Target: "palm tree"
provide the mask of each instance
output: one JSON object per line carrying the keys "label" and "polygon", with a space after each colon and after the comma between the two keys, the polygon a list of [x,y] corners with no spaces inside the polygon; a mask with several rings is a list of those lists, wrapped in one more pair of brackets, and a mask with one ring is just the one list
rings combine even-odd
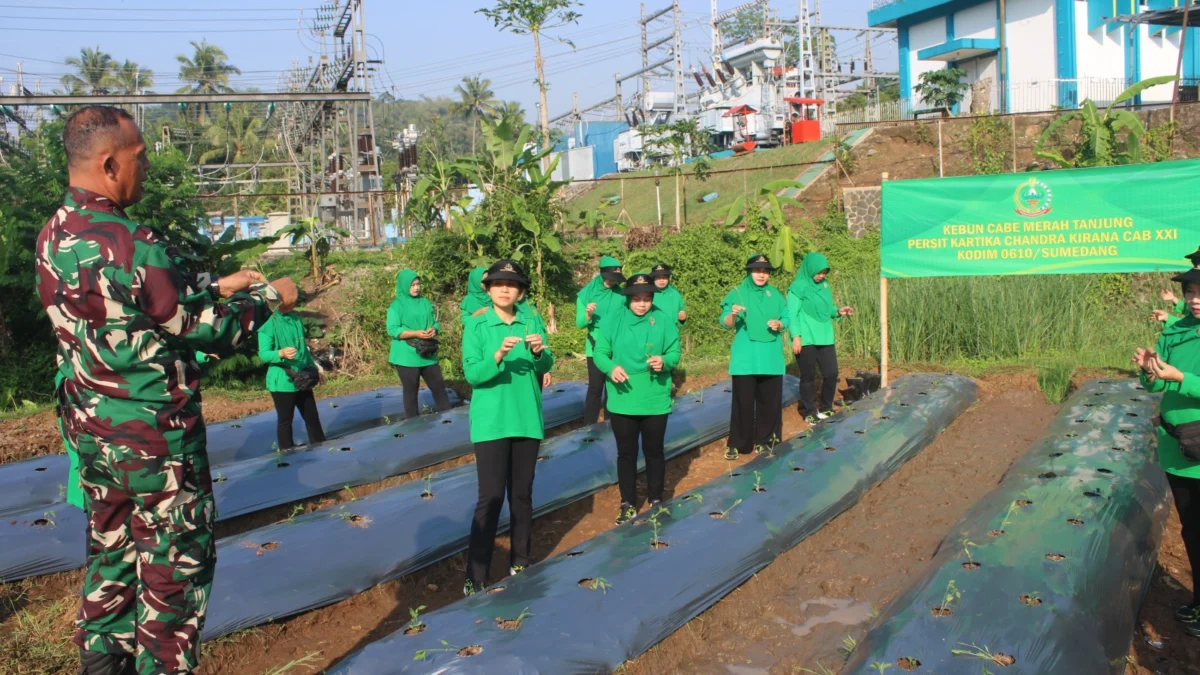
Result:
{"label": "palm tree", "polygon": [[154,74],[152,70],[140,66],[135,62],[127,60],[115,68],[112,78],[112,87],[115,92],[120,94],[135,95],[147,90],[154,85]]}
{"label": "palm tree", "polygon": [[451,113],[471,120],[472,139],[471,154],[475,154],[476,138],[476,131],[479,117],[493,113],[496,102],[494,92],[490,89],[491,81],[477,76],[463,77],[462,83],[455,86],[455,92],[459,95],[461,100],[452,104],[450,108]]}
{"label": "palm tree", "polygon": [[113,82],[113,72],[116,64],[111,55],[101,51],[98,46],[94,48],[89,47],[81,48],[79,57],[68,57],[64,63],[76,68],[77,74],[69,74],[61,76],[61,82],[68,92],[74,94],[108,94]]}
{"label": "palm tree", "polygon": [[233,162],[255,162],[274,151],[276,138],[270,135],[263,136],[265,121],[261,116],[253,115],[249,105],[236,104],[231,106],[228,113],[223,120],[214,120],[204,133],[204,139],[213,148],[200,155],[201,164],[216,160],[224,163]]}
{"label": "palm tree", "polygon": [[493,117],[497,123],[507,121],[512,128],[522,128],[526,125],[525,112],[518,101],[504,101],[494,108]]}
{"label": "palm tree", "polygon": [[[176,57],[180,65],[179,77],[181,81],[193,83],[180,88],[176,93],[215,94],[232,92],[228,83],[230,74],[241,74],[240,69],[226,62],[227,55],[220,47],[203,41],[199,42],[190,41],[195,53],[191,58],[181,54]],[[209,104],[197,104],[198,118],[203,120],[209,109]]]}

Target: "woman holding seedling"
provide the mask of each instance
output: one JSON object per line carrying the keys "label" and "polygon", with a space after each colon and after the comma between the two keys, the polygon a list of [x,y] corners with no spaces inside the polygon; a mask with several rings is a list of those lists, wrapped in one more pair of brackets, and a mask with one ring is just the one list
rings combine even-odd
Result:
{"label": "woman holding seedling", "polygon": [[438,359],[437,335],[440,329],[432,303],[421,294],[420,277],[412,269],[404,269],[398,274],[396,284],[396,297],[387,310],[387,332],[392,337],[389,358],[403,385],[402,392],[406,417],[411,420],[419,415],[418,396],[420,380],[424,379],[434,398],[436,409],[441,412],[451,408]]}
{"label": "woman holding seedling", "polygon": [[650,274],[638,273],[629,280],[623,292],[627,300],[626,308],[612,317],[596,335],[594,358],[597,366],[607,377],[607,415],[616,438],[618,480],[622,502],[615,524],[620,525],[636,516],[636,484],[639,437],[646,464],[649,509],[653,510],[662,501],[665,477],[664,441],[668,416],[672,408],[670,372],[679,364],[680,352],[676,314],[663,311],[655,305],[657,289]]}
{"label": "woman holding seedling", "polygon": [[729,368],[733,383],[730,429],[726,459],[733,460],[751,451],[763,452],[778,443],[782,434],[782,385],[785,366],[781,334],[788,328],[789,318],[783,294],[768,283],[773,267],[766,255],[754,254],[748,260],[745,267],[747,274],[741,283],[726,296],[722,303],[721,326],[735,331]]}
{"label": "woman holding seedling", "polygon": [[594,361],[594,349],[595,337],[603,322],[624,310],[625,299],[615,288],[625,281],[620,262],[609,256],[603,256],[599,263],[599,273],[577,294],[576,315],[577,327],[587,329],[585,353],[588,373],[588,388],[585,400],[584,424],[593,424],[598,421],[603,402],[606,379],[604,373],[597,368]]}
{"label": "woman holding seedling", "polygon": [[1182,284],[1186,314],[1176,322],[1165,327],[1155,350],[1137,348],[1132,361],[1141,369],[1141,381],[1149,392],[1164,392],[1160,409],[1160,425],[1157,433],[1159,462],[1166,473],[1182,525],[1182,536],[1192,572],[1193,593],[1190,603],[1178,609],[1176,618],[1185,623],[1184,631],[1191,636],[1200,637],[1200,266],[1173,278]]}
{"label": "woman holding seedling", "polygon": [[664,263],[658,263],[651,269],[651,275],[657,290],[654,300],[654,307],[675,318],[680,326],[686,322],[687,317],[684,300],[674,285],[670,283],[671,277],[671,267]]}
{"label": "woman holding seedling", "polygon": [[279,450],[286,451],[295,446],[292,428],[295,410],[299,410],[306,427],[309,446],[325,441],[313,390],[316,385],[324,381],[324,374],[307,347],[304,326],[300,317],[292,312],[293,305],[280,305],[258,332],[259,359],[269,365],[266,380],[267,389],[271,394],[277,414],[277,445]]}
{"label": "woman holding seedling", "polygon": [[490,567],[498,521],[507,491],[510,514],[510,574],[516,574],[528,566],[531,553],[532,491],[538,451],[544,435],[540,379],[553,366],[553,355],[545,343],[545,328],[535,312],[521,312],[517,305],[529,289],[529,282],[520,266],[511,260],[499,260],[488,271],[485,282],[492,304],[486,312],[469,320],[463,331],[462,351],[465,379],[473,388],[469,420],[478,478],[478,499],[471,528],[464,595],[471,595],[484,587]]}
{"label": "woman holding seedling", "polygon": [[[830,265],[822,253],[811,252],[804,257],[800,270],[789,288],[787,301],[792,335],[792,349],[801,372],[799,394],[801,414],[810,425],[831,415],[839,377],[833,322],[854,314],[852,307],[836,307],[828,280]],[[815,382],[818,369],[823,380],[818,407],[815,397]]]}

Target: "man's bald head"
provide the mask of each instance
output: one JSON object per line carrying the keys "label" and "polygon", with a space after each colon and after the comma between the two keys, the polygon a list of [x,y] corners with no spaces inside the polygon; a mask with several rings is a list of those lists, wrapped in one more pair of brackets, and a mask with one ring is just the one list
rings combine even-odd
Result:
{"label": "man's bald head", "polygon": [[87,106],[73,113],[66,122],[63,137],[68,163],[71,184],[107,197],[121,206],[129,206],[140,200],[142,195],[142,184],[149,166],[142,137],[133,117],[123,109],[101,106]]}

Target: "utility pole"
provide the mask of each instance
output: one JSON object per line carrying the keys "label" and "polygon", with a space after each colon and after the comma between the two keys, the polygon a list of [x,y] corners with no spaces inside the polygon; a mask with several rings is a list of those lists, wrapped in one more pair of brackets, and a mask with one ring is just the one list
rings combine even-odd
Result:
{"label": "utility pole", "polygon": [[[648,22],[645,17],[645,2],[640,4],[641,55],[642,61],[642,67],[645,74],[642,79],[642,94],[644,98],[650,90],[651,85],[648,67],[649,63],[648,34],[647,26]],[[619,100],[617,105],[621,106]]]}
{"label": "utility pole", "polygon": [[[874,34],[868,31],[863,33],[865,41],[864,54],[864,71],[868,73],[875,73],[871,48],[871,42]],[[868,77],[865,82],[866,89],[871,90],[875,89],[876,85],[876,80],[872,77]]]}
{"label": "utility pole", "polygon": [[801,97],[814,98],[818,95],[814,64],[812,25],[809,13],[809,0],[799,0],[798,41],[799,56],[797,65],[799,77],[798,89]]}
{"label": "utility pole", "polygon": [[721,62],[722,40],[719,22],[718,0],[711,0],[711,47],[712,53],[711,58],[714,71],[719,63]]}
{"label": "utility pole", "polygon": [[673,4],[674,26],[674,43],[673,47],[674,65],[674,120],[678,121],[686,112],[686,95],[684,79],[682,29],[681,14],[678,0],[674,0]]}

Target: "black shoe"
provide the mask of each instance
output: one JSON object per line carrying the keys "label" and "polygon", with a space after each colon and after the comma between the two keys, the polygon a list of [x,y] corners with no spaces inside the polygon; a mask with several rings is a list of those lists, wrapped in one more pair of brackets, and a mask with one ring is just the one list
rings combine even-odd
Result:
{"label": "black shoe", "polygon": [[659,499],[654,499],[649,501],[647,511],[654,511],[661,506],[663,500]]}
{"label": "black shoe", "polygon": [[727,448],[724,455],[725,459],[731,461],[737,460],[739,456],[738,450],[733,448]]}
{"label": "black shoe", "polygon": [[1184,633],[1192,637],[1200,637],[1200,621],[1196,622],[1186,623],[1183,628]]}
{"label": "black shoe", "polygon": [[1186,623],[1195,623],[1200,621],[1200,604],[1189,604],[1179,608],[1175,614],[1176,620]]}
{"label": "black shoe", "polygon": [[135,660],[133,655],[127,654],[111,654],[80,649],[80,667],[77,671],[78,675],[136,675]]}
{"label": "black shoe", "polygon": [[624,502],[622,502],[619,508],[619,513],[615,521],[616,526],[622,525],[637,516],[637,509],[631,504]]}

